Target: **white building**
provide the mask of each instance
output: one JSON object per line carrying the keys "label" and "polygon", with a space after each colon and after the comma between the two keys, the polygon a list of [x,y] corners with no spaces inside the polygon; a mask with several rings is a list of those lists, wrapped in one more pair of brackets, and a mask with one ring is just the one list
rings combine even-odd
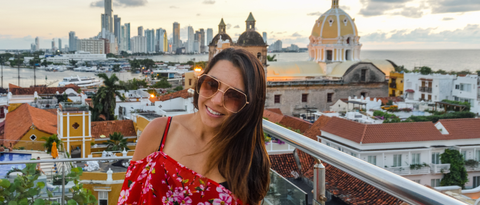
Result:
{"label": "white building", "polygon": [[[356,157],[409,179],[424,185],[429,185],[433,187],[439,186],[444,173],[448,173],[450,168],[450,164],[442,163],[440,156],[446,149],[451,148],[456,149],[464,156],[465,160],[480,160],[480,147],[479,143],[480,137],[480,119],[461,119],[441,120],[435,124],[428,122],[406,123],[371,124],[363,124],[332,116],[324,126],[320,128],[321,136],[316,135],[318,141],[340,151]],[[480,167],[466,167],[468,174],[468,181],[464,186],[468,188],[480,186]]]}
{"label": "white building", "polygon": [[77,42],[77,51],[83,51],[88,52],[92,54],[105,54],[105,41],[100,39],[78,39]]}
{"label": "white building", "polygon": [[457,75],[445,75],[437,74],[423,75],[419,73],[404,73],[404,90],[406,102],[417,102],[422,101],[435,102],[445,100],[445,99],[450,100],[466,102],[470,103],[471,107],[470,111],[479,114],[480,112],[480,89],[479,91],[480,80],[477,75],[455,76]]}
{"label": "white building", "polygon": [[187,51],[185,52],[189,53],[193,53],[194,51],[194,31],[192,26],[188,26],[187,31],[188,29],[188,34],[187,47]]}
{"label": "white building", "polygon": [[82,51],[78,51],[74,53],[76,54],[66,54],[58,55],[51,57],[47,57],[47,61],[49,62],[58,63],[69,64],[69,60],[74,60],[79,62],[90,61],[103,61],[107,60],[106,55],[107,54],[92,54],[89,52]]}
{"label": "white building", "polygon": [[132,53],[147,53],[147,40],[145,36],[136,36],[132,38],[131,39],[131,49]]}

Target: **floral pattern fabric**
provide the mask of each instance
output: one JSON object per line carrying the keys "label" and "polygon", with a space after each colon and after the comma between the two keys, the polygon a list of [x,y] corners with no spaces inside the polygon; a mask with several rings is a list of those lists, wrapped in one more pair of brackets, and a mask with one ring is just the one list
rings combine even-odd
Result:
{"label": "floral pattern fabric", "polygon": [[[231,205],[242,204],[229,190],[216,182],[204,177],[179,163],[167,155],[162,151],[166,133],[165,133],[160,151],[154,152],[142,160],[132,161],[126,173],[125,179],[118,201],[118,205],[130,204],[153,204],[176,205]],[[168,129],[169,123],[167,123],[167,131]]]}

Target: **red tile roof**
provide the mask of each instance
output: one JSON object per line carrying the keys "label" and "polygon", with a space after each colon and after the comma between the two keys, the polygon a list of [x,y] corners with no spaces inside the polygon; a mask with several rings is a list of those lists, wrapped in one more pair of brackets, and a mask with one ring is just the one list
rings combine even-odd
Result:
{"label": "red tile roof", "polygon": [[449,133],[448,135],[444,135],[449,139],[463,139],[480,138],[480,119],[468,118],[464,119],[447,119],[439,120],[439,123],[441,123]]}
{"label": "red tile roof", "polygon": [[57,119],[56,115],[50,112],[30,106],[29,104],[23,104],[14,111],[7,114],[5,121],[5,140],[18,140],[25,135],[26,132],[30,129],[32,125],[41,131],[51,134],[57,134]]}
{"label": "red tile roof", "polygon": [[296,163],[295,160],[293,153],[288,153],[290,154],[281,154],[269,155],[270,160],[271,164],[271,168],[277,172],[279,174],[286,178],[294,178],[293,174],[292,176],[292,171],[296,172],[296,173],[300,174]]}
{"label": "red tile roof", "polygon": [[80,88],[79,87],[75,85],[70,85],[63,87],[51,87],[41,86],[33,87],[33,86],[26,88],[28,87],[21,87],[11,84],[9,84],[10,92],[14,95],[33,95],[36,90],[38,94],[56,94],[56,92],[63,93],[65,90],[70,88],[76,91]]}
{"label": "red tile roof", "polygon": [[9,89],[17,88],[21,88],[22,87],[9,83]]}
{"label": "red tile roof", "polygon": [[351,121],[343,118],[333,117],[321,130],[355,142],[364,144],[367,143],[378,143],[401,142],[423,141],[440,140],[448,140],[446,136],[441,134],[439,130],[430,122],[399,123],[375,124],[364,124]]}
{"label": "red tile roof", "polygon": [[181,97],[185,99],[190,98],[188,97],[193,97],[193,95],[189,93],[188,94],[188,89],[186,89],[172,93],[160,96],[159,96],[155,99],[150,98],[152,102],[157,101],[164,101],[176,98]]}
{"label": "red tile roof", "polygon": [[277,113],[273,112],[269,110],[264,110],[263,117],[270,121],[274,123],[279,123],[282,119],[283,117],[284,116]]}
{"label": "red tile roof", "polygon": [[123,134],[125,137],[130,136],[136,136],[134,125],[132,120],[116,120],[114,121],[95,121],[91,122],[91,129],[92,138],[100,138],[101,135],[105,135],[107,137],[115,132],[119,132]]}
{"label": "red tile roof", "polygon": [[300,130],[300,134],[304,132],[312,126],[312,123],[306,121],[298,118],[285,115],[284,115],[280,122],[279,123],[285,126],[294,130]]}
{"label": "red tile roof", "polygon": [[321,130],[328,122],[328,121],[332,118],[324,115],[322,115],[314,122],[312,126],[303,133],[305,136],[316,141],[317,141],[317,136],[321,136]]}
{"label": "red tile roof", "polygon": [[275,113],[282,115],[283,115],[282,111],[278,108],[270,108],[265,110],[268,110]]}

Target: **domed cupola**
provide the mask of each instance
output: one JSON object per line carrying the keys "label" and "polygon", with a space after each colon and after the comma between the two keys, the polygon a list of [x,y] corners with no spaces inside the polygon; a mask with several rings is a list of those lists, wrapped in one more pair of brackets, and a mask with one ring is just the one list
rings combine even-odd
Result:
{"label": "domed cupola", "polygon": [[332,7],[318,18],[315,22],[309,39],[310,41],[308,47],[310,59],[319,62],[333,62],[356,61],[360,61],[360,54],[361,46],[359,39],[357,28],[354,21],[346,12],[339,8],[339,0],[332,0]]}

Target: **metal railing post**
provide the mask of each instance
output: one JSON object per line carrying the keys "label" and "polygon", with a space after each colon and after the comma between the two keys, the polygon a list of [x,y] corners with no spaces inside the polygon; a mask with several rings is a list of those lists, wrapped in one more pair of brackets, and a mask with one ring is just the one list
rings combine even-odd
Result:
{"label": "metal railing post", "polygon": [[317,205],[317,204],[324,205],[325,205],[326,199],[325,192],[326,194],[325,183],[325,167],[318,158],[317,162],[314,166],[314,191],[313,195],[314,195],[312,204]]}
{"label": "metal railing post", "polygon": [[64,205],[65,203],[65,163],[67,162],[62,162],[62,166],[63,164],[62,169],[62,190],[61,205]]}

